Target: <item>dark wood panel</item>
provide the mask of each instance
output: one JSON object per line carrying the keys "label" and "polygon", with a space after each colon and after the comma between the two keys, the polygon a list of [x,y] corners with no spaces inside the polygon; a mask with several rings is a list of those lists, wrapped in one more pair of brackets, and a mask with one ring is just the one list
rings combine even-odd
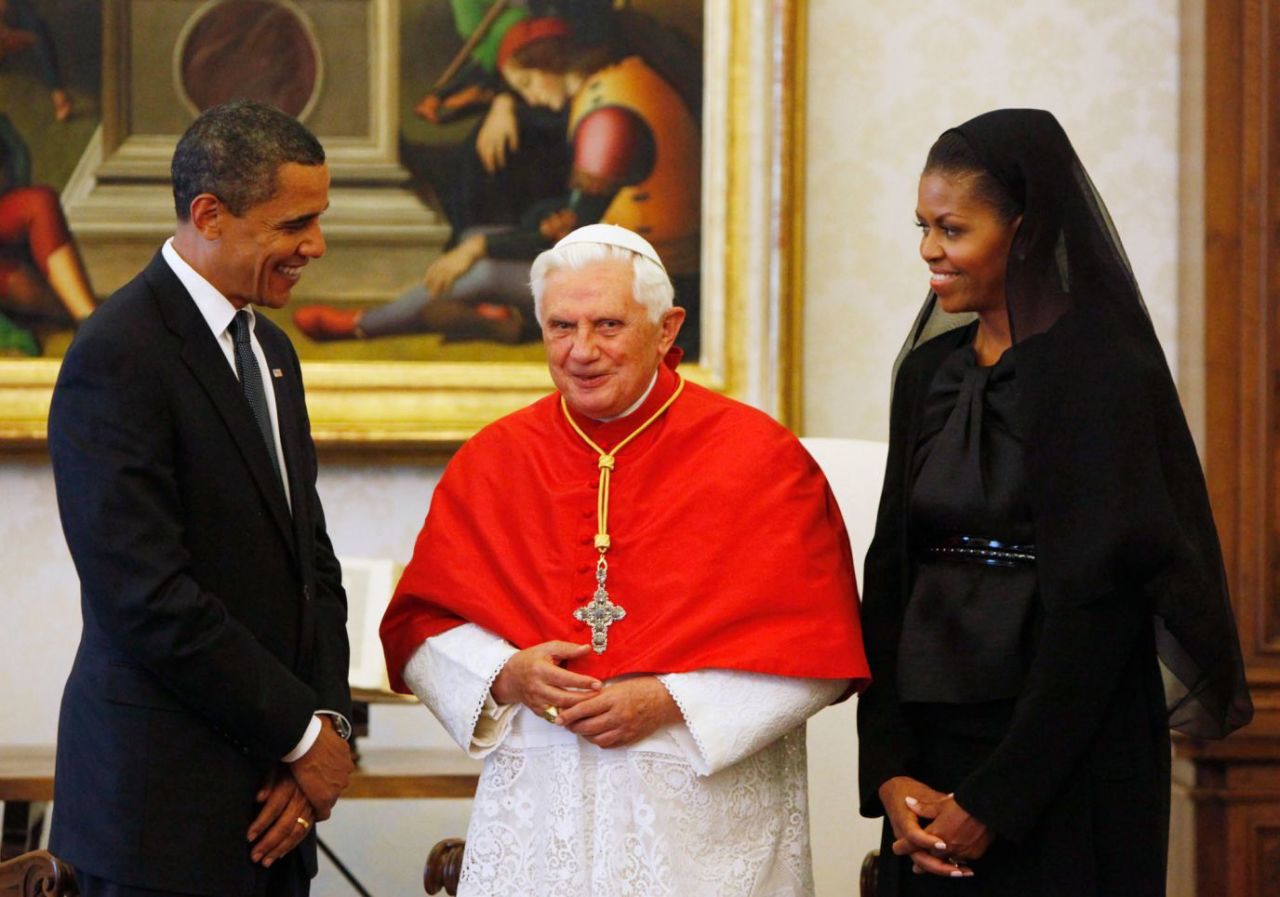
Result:
{"label": "dark wood panel", "polygon": [[1280,0],[1209,0],[1198,7],[1204,14],[1204,154],[1205,464],[1257,713],[1253,724],[1224,743],[1202,744],[1178,740],[1179,769],[1177,798],[1194,806],[1197,893],[1202,897],[1271,897],[1280,892],[1280,410],[1280,136]]}
{"label": "dark wood panel", "polygon": [[1234,0],[1205,4],[1205,204],[1206,468],[1251,677],[1258,684],[1261,723],[1280,715],[1280,604],[1276,594],[1280,579],[1280,435],[1275,428],[1280,413],[1280,323],[1273,307],[1280,285],[1280,207],[1275,186],[1280,178],[1280,2],[1276,0]]}
{"label": "dark wood panel", "polygon": [[1260,306],[1264,317],[1262,332],[1267,335],[1264,362],[1259,373],[1265,400],[1262,428],[1266,439],[1265,526],[1258,535],[1264,547],[1262,594],[1264,598],[1270,646],[1280,644],[1280,315],[1276,306],[1280,303],[1280,5],[1271,1],[1264,6],[1263,16],[1267,38],[1264,63],[1263,107],[1266,111],[1263,135],[1262,177],[1258,187],[1262,204],[1260,238],[1262,246],[1262,262]]}
{"label": "dark wood panel", "polygon": [[1254,835],[1254,866],[1257,876],[1256,884],[1251,892],[1259,894],[1280,894],[1280,825],[1272,824],[1261,824],[1256,827]]}

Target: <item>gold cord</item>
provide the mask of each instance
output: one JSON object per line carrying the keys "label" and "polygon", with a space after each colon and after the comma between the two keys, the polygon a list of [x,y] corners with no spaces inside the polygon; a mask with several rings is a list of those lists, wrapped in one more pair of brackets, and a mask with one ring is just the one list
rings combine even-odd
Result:
{"label": "gold cord", "polygon": [[657,420],[674,402],[682,392],[685,381],[677,375],[678,383],[672,395],[644,422],[608,452],[595,443],[581,428],[570,413],[565,397],[561,395],[561,407],[565,417],[573,429],[599,456],[598,466],[600,473],[597,497],[597,511],[598,531],[595,537],[595,546],[601,555],[601,559],[610,546],[610,540],[607,527],[610,484],[611,474],[615,467],[616,455],[630,442]]}

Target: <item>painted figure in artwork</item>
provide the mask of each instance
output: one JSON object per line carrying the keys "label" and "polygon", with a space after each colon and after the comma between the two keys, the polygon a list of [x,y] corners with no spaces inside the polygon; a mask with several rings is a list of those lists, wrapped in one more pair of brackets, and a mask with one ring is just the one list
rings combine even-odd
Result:
{"label": "painted figure in artwork", "polygon": [[77,325],[93,311],[96,302],[56,192],[48,186],[31,184],[30,154],[23,139],[7,117],[0,114],[0,350],[19,355],[39,355],[41,351],[36,334],[43,327]]}
{"label": "painted figure in artwork", "polygon": [[[463,233],[457,243],[428,266],[422,283],[391,303],[363,311],[320,306],[303,307],[294,314],[299,329],[316,340],[367,338],[413,332],[441,332],[451,339],[481,338],[507,342],[527,341],[538,336],[527,289],[530,262],[536,254],[576,227],[599,221],[623,225],[645,236],[664,256],[681,301],[695,311],[699,265],[701,136],[698,118],[684,94],[645,57],[629,52],[626,43],[589,33],[564,17],[526,18],[509,27],[498,49],[497,64],[506,84],[528,105],[567,114],[567,142],[573,165],[562,193],[526,209],[516,225],[480,225]],[[696,347],[696,321],[689,321],[690,341]]]}
{"label": "painted figure in artwork", "polygon": [[29,51],[34,54],[39,78],[49,92],[55,118],[59,122],[65,122],[70,118],[73,110],[73,103],[64,85],[58,61],[54,42],[46,24],[28,0],[0,0],[0,61],[10,55]]}

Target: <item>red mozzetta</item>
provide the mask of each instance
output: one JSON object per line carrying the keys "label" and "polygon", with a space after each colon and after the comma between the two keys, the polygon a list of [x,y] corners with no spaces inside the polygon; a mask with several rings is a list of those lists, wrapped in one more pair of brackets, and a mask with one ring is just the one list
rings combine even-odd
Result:
{"label": "red mozzetta", "polygon": [[[618,453],[610,484],[608,574],[609,597],[627,613],[609,629],[607,651],[572,663],[571,669],[603,679],[630,673],[661,673],[716,668],[813,678],[853,678],[861,687],[869,676],[861,642],[856,586],[848,537],[838,507],[821,471],[792,434],[761,412],[690,383],[667,411]],[[522,649],[551,639],[590,643],[592,630],[573,615],[595,592],[598,456],[568,424],[557,392],[487,427],[462,447],[448,466],[433,496],[430,513],[380,628],[392,684],[403,692],[402,667],[424,640],[464,622],[476,623]],[[585,433],[608,452],[669,399],[678,381],[671,364],[660,367],[657,384],[639,409],[621,420],[604,423],[574,417]]]}

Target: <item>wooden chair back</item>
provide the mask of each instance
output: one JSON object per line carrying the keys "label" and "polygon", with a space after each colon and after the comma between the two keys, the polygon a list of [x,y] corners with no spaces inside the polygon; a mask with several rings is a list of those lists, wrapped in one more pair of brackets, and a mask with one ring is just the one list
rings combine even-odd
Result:
{"label": "wooden chair back", "polygon": [[79,893],[74,870],[70,865],[47,851],[37,850],[21,854],[9,860],[0,863],[0,897],[76,897]]}

